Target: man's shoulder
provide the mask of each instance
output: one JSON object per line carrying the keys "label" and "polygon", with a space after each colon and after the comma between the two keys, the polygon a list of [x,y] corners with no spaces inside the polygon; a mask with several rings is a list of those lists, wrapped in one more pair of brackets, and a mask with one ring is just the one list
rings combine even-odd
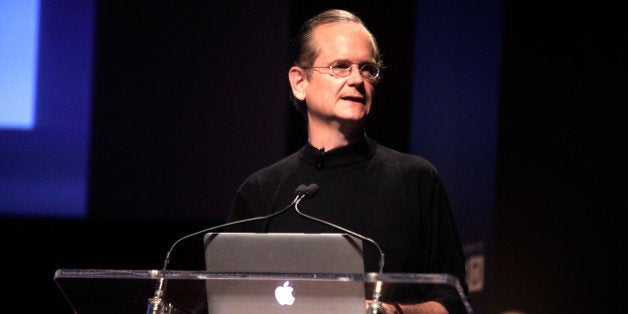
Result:
{"label": "man's shoulder", "polygon": [[435,173],[436,169],[435,166],[428,160],[424,157],[419,155],[409,153],[405,153],[395,149],[379,144],[378,144],[375,156],[378,160],[396,165],[400,167],[406,167],[425,170],[434,171]]}
{"label": "man's shoulder", "polygon": [[244,182],[272,181],[281,180],[281,178],[297,169],[299,160],[298,156],[298,152],[296,152],[272,164],[262,168],[252,173]]}

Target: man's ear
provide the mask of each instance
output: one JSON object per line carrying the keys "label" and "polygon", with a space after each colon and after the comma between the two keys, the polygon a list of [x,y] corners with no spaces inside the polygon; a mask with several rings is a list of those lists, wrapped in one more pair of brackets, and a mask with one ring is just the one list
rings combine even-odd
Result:
{"label": "man's ear", "polygon": [[308,82],[306,76],[305,70],[296,66],[292,66],[289,71],[289,80],[292,91],[295,98],[299,100],[304,101],[306,96],[305,89]]}

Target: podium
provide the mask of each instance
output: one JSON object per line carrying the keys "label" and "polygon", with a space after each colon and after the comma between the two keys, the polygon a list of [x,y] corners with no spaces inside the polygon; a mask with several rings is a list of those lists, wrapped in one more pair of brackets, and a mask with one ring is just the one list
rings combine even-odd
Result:
{"label": "podium", "polygon": [[404,303],[403,300],[396,300],[394,296],[389,296],[386,292],[398,288],[418,287],[417,288],[440,286],[457,292],[461,306],[468,313],[474,313],[457,278],[446,274],[378,273],[347,274],[325,273],[227,273],[200,271],[184,271],[93,269],[58,269],[54,275],[54,280],[74,311],[79,314],[113,313],[124,314],[137,314],[146,313],[149,306],[149,299],[153,298],[160,281],[166,284],[162,298],[170,307],[169,314],[197,313],[207,314],[206,286],[216,281],[235,280],[262,281],[335,281],[347,283],[364,282],[366,299],[370,299],[377,286],[384,287],[381,291],[381,301]]}

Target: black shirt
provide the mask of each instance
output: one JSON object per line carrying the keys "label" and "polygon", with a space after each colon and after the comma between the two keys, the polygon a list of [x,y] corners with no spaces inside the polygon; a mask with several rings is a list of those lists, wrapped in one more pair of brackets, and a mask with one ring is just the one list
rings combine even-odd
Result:
{"label": "black shirt", "polygon": [[[447,273],[458,277],[466,294],[467,288],[464,276],[464,259],[457,229],[446,191],[434,166],[422,157],[403,153],[387,148],[365,136],[362,140],[354,144],[323,152],[308,144],[295,153],[272,165],[258,171],[245,180],[237,192],[229,219],[231,221],[266,215],[281,210],[290,204],[295,198],[295,189],[302,184],[316,183],[320,188],[314,197],[302,201],[298,208],[304,213],[330,222],[370,238],[377,242],[385,254],[385,272],[432,273]],[[293,209],[269,219],[232,227],[228,231],[271,232],[339,232],[332,228],[299,216]],[[377,272],[379,264],[379,254],[376,248],[364,243],[365,272]],[[438,299],[447,307],[448,299]]]}

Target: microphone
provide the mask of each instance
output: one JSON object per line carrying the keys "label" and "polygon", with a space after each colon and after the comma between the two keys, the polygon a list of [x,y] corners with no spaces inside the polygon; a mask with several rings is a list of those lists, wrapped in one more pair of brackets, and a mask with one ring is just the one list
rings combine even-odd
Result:
{"label": "microphone", "polygon": [[[318,192],[319,188],[320,187],[316,184],[304,185],[302,184],[296,189],[295,193],[298,195],[303,195],[305,199],[306,198],[311,198]],[[300,199],[299,202],[300,204]]]}
{"label": "microphone", "polygon": [[[379,275],[383,274],[384,262],[384,254],[378,243],[372,239],[350,230],[335,224],[309,215],[302,213],[298,207],[299,203],[303,199],[299,199],[294,205],[296,212],[301,216],[310,220],[320,223],[349,234],[370,243],[376,247],[379,252],[380,257],[379,266]],[[377,280],[374,293],[373,294],[372,301],[367,310],[367,314],[384,314],[384,309],[381,300],[381,290],[383,283],[381,280]],[[320,188],[317,184],[314,183],[307,186],[301,190],[305,198],[312,198]]]}
{"label": "microphone", "polygon": [[[166,271],[169,264],[171,254],[174,248],[181,242],[189,238],[215,230],[240,224],[262,220],[271,218],[284,212],[294,206],[296,207],[303,198],[310,198],[315,194],[318,189],[318,186],[312,187],[312,185],[307,186],[303,184],[300,184],[295,191],[296,196],[290,204],[284,208],[280,210],[267,215],[238,220],[211,227],[186,235],[180,238],[173,243],[167,252],[163,263],[162,272]],[[166,305],[162,299],[166,288],[166,281],[162,275],[159,280],[158,286],[152,298],[149,298],[149,302],[147,314],[154,314],[167,313],[171,307],[170,303]]]}

